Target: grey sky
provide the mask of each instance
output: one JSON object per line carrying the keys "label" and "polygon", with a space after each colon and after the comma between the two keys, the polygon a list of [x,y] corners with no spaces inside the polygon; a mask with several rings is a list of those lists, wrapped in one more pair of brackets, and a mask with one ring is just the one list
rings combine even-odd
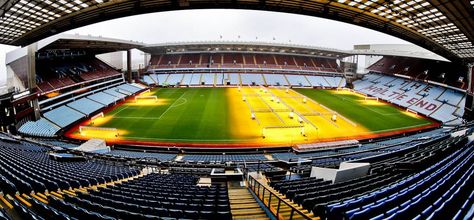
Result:
{"label": "grey sky", "polygon": [[340,22],[314,17],[282,13],[245,10],[187,10],[185,11],[175,11],[134,16],[103,22],[69,31],[68,33],[88,34],[132,40],[136,40],[151,43],[186,41],[220,40],[220,35],[226,40],[255,41],[257,36],[259,41],[273,42],[275,36],[275,42],[292,43],[329,47],[341,49],[351,49],[353,44],[403,43],[407,42],[376,31]]}
{"label": "grey sky", "polygon": [[[258,36],[258,41],[288,43],[319,46],[341,49],[351,49],[354,44],[407,44],[408,42],[376,31],[340,22],[308,16],[271,12],[243,10],[188,10],[184,11],[176,11],[148,14],[117,19],[99,23],[68,31],[67,33],[99,36],[130,40],[141,41],[147,43],[155,43],[185,41],[197,41],[220,40],[221,34],[224,40],[255,41]],[[4,85],[6,80],[5,63],[5,53],[16,48],[0,44],[0,85]]]}

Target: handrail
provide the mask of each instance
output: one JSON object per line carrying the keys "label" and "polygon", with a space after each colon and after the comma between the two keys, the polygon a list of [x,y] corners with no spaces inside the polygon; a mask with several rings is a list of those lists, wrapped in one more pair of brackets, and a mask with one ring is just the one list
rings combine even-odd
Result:
{"label": "handrail", "polygon": [[[304,213],[293,205],[287,202],[282,198],[271,190],[270,187],[261,183],[252,175],[248,175],[249,178],[247,180],[249,188],[253,191],[262,202],[265,206],[267,208],[279,219],[284,219],[279,210],[285,205],[291,209],[290,215],[288,219],[293,220],[296,214],[299,219],[313,219],[313,218]],[[278,203],[276,208],[271,205],[272,199],[277,199]],[[268,201],[266,201],[265,195],[269,193]]]}

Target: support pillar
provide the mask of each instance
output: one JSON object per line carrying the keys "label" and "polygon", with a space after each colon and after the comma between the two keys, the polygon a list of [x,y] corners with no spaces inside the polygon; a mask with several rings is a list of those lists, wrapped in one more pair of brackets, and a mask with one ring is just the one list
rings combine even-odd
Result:
{"label": "support pillar", "polygon": [[129,83],[133,82],[132,81],[132,69],[131,58],[132,60],[131,54],[131,50],[127,50],[127,74],[126,72],[127,77],[126,78]]}
{"label": "support pillar", "polygon": [[467,77],[467,81],[468,85],[466,97],[465,101],[464,114],[463,118],[467,119],[468,120],[473,120],[474,118],[474,95],[473,91],[474,89],[472,84],[473,82],[474,67],[474,63],[470,63],[466,66],[468,67]]}
{"label": "support pillar", "polygon": [[468,90],[467,88],[468,93],[474,94],[473,90],[472,79],[473,81],[472,75],[474,71],[474,63],[469,63],[468,65],[467,63],[468,71],[467,76],[468,86]]}
{"label": "support pillar", "polygon": [[[34,43],[27,46],[27,87],[30,91],[35,90],[37,86],[36,83],[36,59],[37,43]],[[34,110],[34,119],[37,120],[40,118],[40,111],[39,106],[38,99],[33,99],[31,105]]]}

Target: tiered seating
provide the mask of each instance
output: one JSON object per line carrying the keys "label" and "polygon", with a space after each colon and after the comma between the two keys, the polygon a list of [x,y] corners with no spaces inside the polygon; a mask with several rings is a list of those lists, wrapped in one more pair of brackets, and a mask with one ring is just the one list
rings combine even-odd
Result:
{"label": "tiered seating", "polygon": [[320,76],[306,76],[306,77],[313,87],[331,87],[331,85],[326,81],[324,77]]}
{"label": "tiered seating", "polygon": [[229,80],[231,85],[239,85],[241,84],[240,79],[240,74],[228,74]]}
{"label": "tiered seating", "polygon": [[206,85],[214,85],[214,81],[216,74],[211,74],[206,73],[202,74],[201,78],[201,82],[205,84]]}
{"label": "tiered seating", "polygon": [[18,192],[28,194],[32,191],[44,193],[47,189],[50,192],[60,189],[66,189],[84,187],[88,187],[92,185],[100,184],[114,180],[122,179],[126,177],[138,175],[138,172],[133,168],[119,166],[115,166],[88,161],[84,162],[59,162],[51,159],[46,152],[47,148],[32,144],[27,142],[13,143],[0,140],[0,184],[4,192],[13,195]]}
{"label": "tiered seating", "polygon": [[193,77],[193,74],[183,74],[183,79],[182,77],[181,85],[190,85],[190,82]]}
{"label": "tiered seating", "polygon": [[94,101],[102,104],[106,106],[110,105],[114,103],[119,100],[119,98],[112,95],[110,95],[104,92],[100,92],[93,94],[94,95],[87,96],[87,98]]}
{"label": "tiered seating", "polygon": [[121,74],[111,67],[94,57],[85,56],[83,57],[66,57],[62,59],[39,59],[37,66],[37,84],[40,91],[44,93],[85,82],[117,75]]}
{"label": "tiered seating", "polygon": [[167,174],[169,175],[150,174],[143,177],[117,185],[102,189],[98,191],[91,191],[90,194],[81,194],[77,197],[66,196],[64,201],[52,198],[49,205],[59,210],[69,213],[75,217],[81,217],[81,212],[76,211],[71,212],[71,206],[75,206],[98,213],[104,216],[108,216],[119,219],[157,219],[161,218],[190,219],[231,219],[228,197],[227,192],[227,188],[219,185],[214,185],[210,187],[202,187],[196,186],[198,178],[189,175]]}
{"label": "tiered seating", "polygon": [[[386,162],[392,166],[387,167],[379,172],[372,171],[372,175],[348,181],[331,184],[318,179],[305,178],[302,180],[297,180],[285,181],[273,184],[274,188],[278,190],[297,203],[319,216],[326,217],[330,219],[342,219],[341,212],[351,210],[350,214],[346,215],[345,219],[352,219],[352,214],[356,213],[367,208],[366,204],[374,203],[375,199],[366,199],[367,197],[382,191],[384,187],[397,181],[407,175],[392,168],[394,164],[407,164],[402,166],[412,169],[416,169],[421,166],[425,166],[434,161],[438,158],[442,158],[457,147],[462,144],[459,138],[452,138],[441,142],[423,147],[416,148],[400,157],[387,157]],[[372,212],[377,212],[372,217],[384,212],[381,210],[381,206],[374,206]],[[355,205],[348,205],[354,203],[356,204],[363,200],[367,201],[363,204]],[[369,219],[371,215],[364,215],[359,219]],[[391,207],[386,207],[387,203],[385,203],[384,207],[387,211]],[[363,197],[357,198],[353,196],[364,195]],[[372,170],[374,169],[374,163],[371,163]],[[408,189],[408,187],[402,187],[401,189]],[[384,217],[391,216],[394,212]],[[364,160],[370,162],[372,159]],[[377,197],[378,200],[384,197]],[[342,200],[348,202],[339,202]],[[471,153],[474,158],[474,153]]]}
{"label": "tiered seating", "polygon": [[142,88],[137,87],[130,84],[126,84],[128,83],[124,84],[123,84],[117,87],[119,89],[128,91],[132,93],[135,93],[141,90]]}
{"label": "tiered seating", "polygon": [[312,85],[308,82],[308,81],[304,75],[286,75],[286,77],[291,85],[294,86],[303,87],[307,87]]}
{"label": "tiered seating", "polygon": [[201,74],[192,74],[192,77],[189,83],[189,85],[201,85]]}
{"label": "tiered seating", "polygon": [[87,98],[82,98],[80,99],[75,101],[67,104],[67,106],[68,106],[86,115],[90,115],[90,114],[95,112],[104,107],[104,105],[98,103]]}
{"label": "tiered seating", "polygon": [[362,93],[377,97],[433,118],[446,123],[453,123],[451,122],[461,123],[459,117],[462,117],[464,110],[464,103],[465,101],[463,93],[451,89],[429,84],[423,82],[413,81],[396,77],[376,74],[367,74],[363,79],[353,83],[354,89]]}
{"label": "tiered seating", "polygon": [[[178,68],[182,69],[205,68],[250,68],[294,70],[317,71],[332,73],[342,72],[335,59],[331,58],[321,58],[303,57],[295,55],[261,54],[221,53],[216,54],[212,53],[204,54],[175,54],[153,55],[152,56],[148,70],[155,69],[161,69]],[[147,77],[143,77],[145,82],[152,84],[153,80],[151,80]]]}
{"label": "tiered seating", "polygon": [[75,148],[79,146],[79,144],[75,144],[68,142],[63,141],[54,139],[33,139],[38,142],[39,142],[52,146],[60,147],[68,149]]}
{"label": "tiered seating", "polygon": [[61,106],[45,113],[44,112],[44,117],[55,124],[63,128],[85,117],[85,115],[77,111],[66,106]]}
{"label": "tiered seating", "polygon": [[166,84],[172,85],[176,85],[180,84],[183,77],[183,74],[170,74],[166,81]]}
{"label": "tiered seating", "polygon": [[394,219],[452,219],[456,213],[451,210],[459,210],[463,203],[470,195],[462,192],[472,192],[473,187],[474,161],[473,145],[469,145],[461,148],[447,157],[428,168],[409,177],[405,178],[401,181],[387,186],[371,193],[356,198],[327,205],[325,211],[327,216],[336,219],[343,217],[353,219],[366,219],[370,218],[379,219],[383,219],[387,218]]}
{"label": "tiered seating", "polygon": [[263,79],[262,74],[240,74],[241,78],[241,81],[242,85],[254,85],[252,84],[259,85],[263,85],[265,84]]}
{"label": "tiered seating", "polygon": [[172,160],[176,158],[176,154],[166,153],[145,152],[119,150],[113,150],[107,153],[107,154],[116,156],[132,158],[150,158],[157,159],[161,161],[168,161]]}
{"label": "tiered seating", "polygon": [[28,121],[17,130],[21,133],[34,136],[45,137],[53,137],[61,128],[45,119],[46,118],[40,118],[39,120],[35,121]]}
{"label": "tiered seating", "polygon": [[[413,58],[391,57],[384,57],[368,68],[369,70],[381,73],[390,74],[399,74],[408,76],[414,79],[435,81],[459,88],[466,89],[467,85],[467,79],[465,76],[465,71],[462,66],[453,63],[434,61],[436,60],[429,60]],[[464,77],[464,81],[459,81],[459,77]],[[444,77],[440,76],[444,73]]]}
{"label": "tiered seating", "polygon": [[118,92],[118,89],[114,87],[115,88],[111,88],[103,91],[103,92],[116,97],[120,99],[123,99],[127,97],[125,94]]}
{"label": "tiered seating", "polygon": [[187,161],[195,161],[214,162],[218,162],[237,161],[262,161],[269,160],[262,154],[241,154],[235,155],[231,154],[227,154],[225,155],[184,155],[182,159],[182,160]]}
{"label": "tiered seating", "polygon": [[[263,74],[264,77],[267,85],[280,86],[285,86],[289,85],[288,81],[286,80],[285,75],[281,74]],[[245,77],[244,74],[241,74],[241,76]],[[242,78],[242,81],[244,81],[244,78]],[[260,73],[259,76],[261,76]],[[246,78],[245,81],[247,81]]]}
{"label": "tiered seating", "polygon": [[156,84],[156,83],[149,75],[145,75],[144,77],[143,75],[143,79],[144,83],[146,83],[148,85]]}

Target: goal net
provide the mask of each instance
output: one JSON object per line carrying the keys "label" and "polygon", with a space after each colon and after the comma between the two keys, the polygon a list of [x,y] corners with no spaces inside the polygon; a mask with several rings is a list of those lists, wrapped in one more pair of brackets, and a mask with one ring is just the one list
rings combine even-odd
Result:
{"label": "goal net", "polygon": [[372,100],[379,101],[379,99],[380,98],[376,97],[365,96],[365,100],[367,101],[368,100]]}
{"label": "goal net", "polygon": [[91,133],[109,133],[116,135],[114,136],[118,136],[118,129],[114,128],[105,127],[101,127],[85,126],[80,126],[79,129],[81,135],[83,135],[90,132]]}
{"label": "goal net", "polygon": [[91,117],[91,119],[92,121],[98,118],[103,118],[104,116],[103,112],[101,112]]}
{"label": "goal net", "polygon": [[90,125],[94,125],[96,119],[103,118],[104,118],[104,116],[103,112],[101,112],[95,115],[90,118]]}
{"label": "goal net", "polygon": [[135,96],[135,102],[137,102],[139,100],[151,100],[156,102],[158,100],[157,96]]}

